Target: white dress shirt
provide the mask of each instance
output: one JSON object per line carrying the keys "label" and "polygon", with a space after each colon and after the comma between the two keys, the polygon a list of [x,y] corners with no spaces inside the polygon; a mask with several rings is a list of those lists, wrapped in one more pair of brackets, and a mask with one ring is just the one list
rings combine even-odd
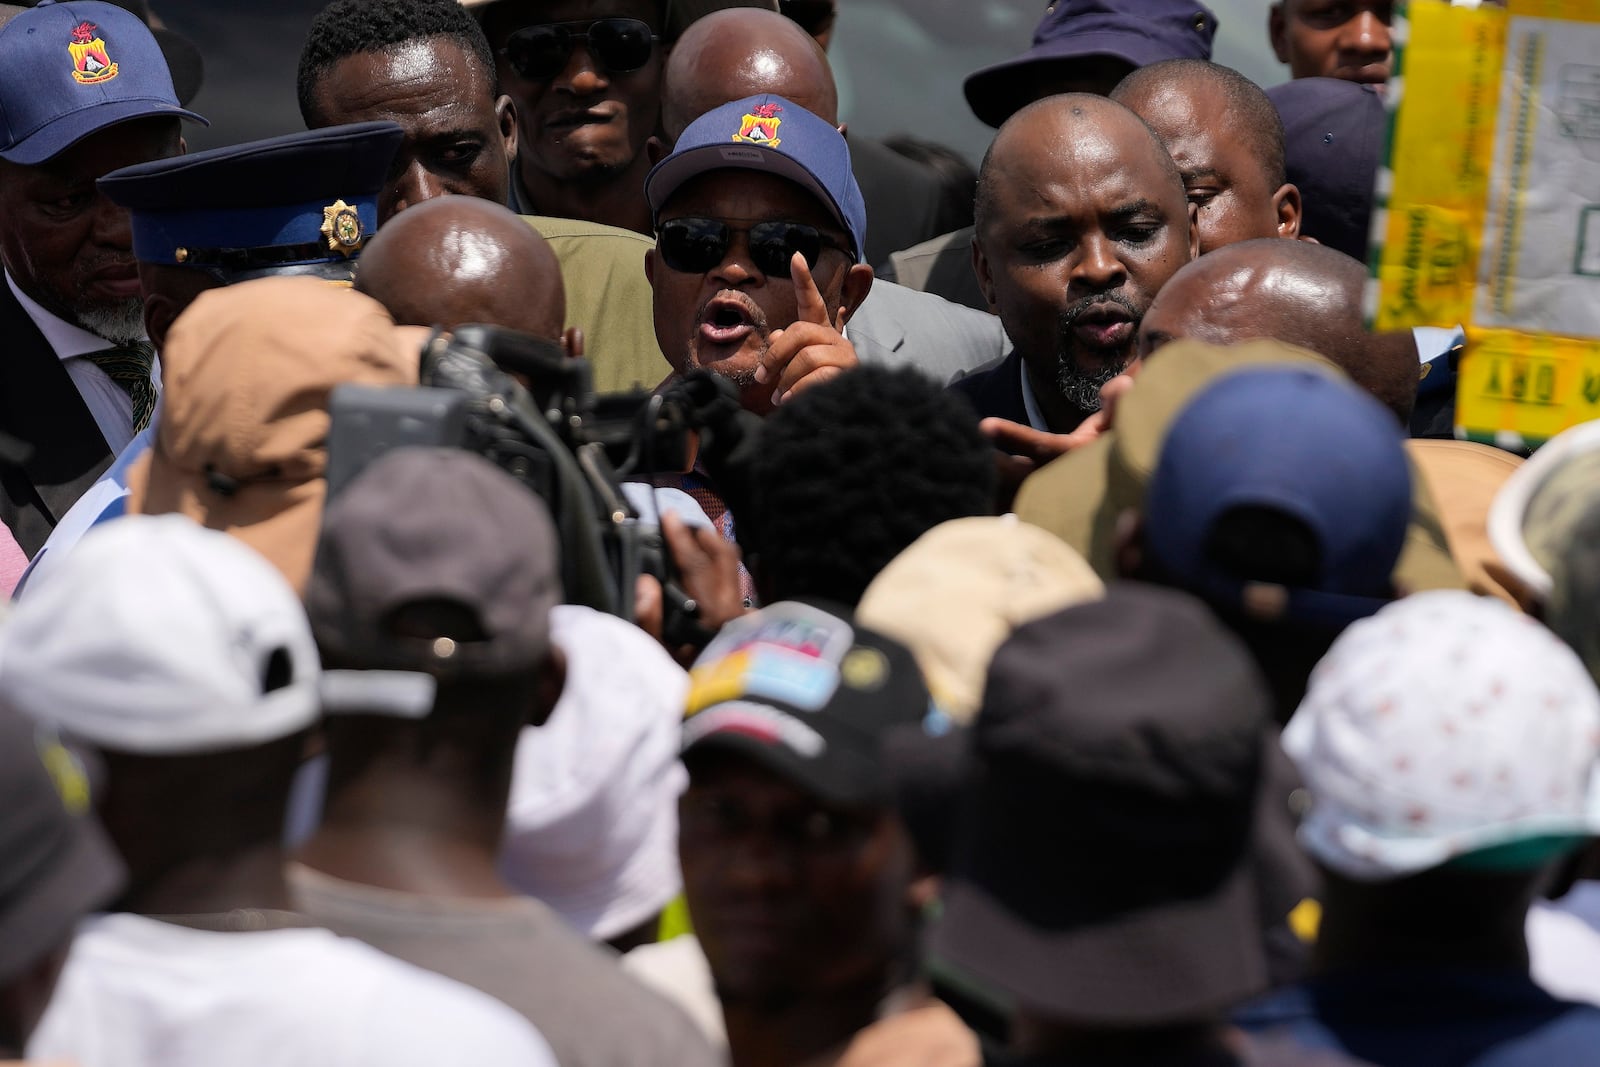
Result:
{"label": "white dress shirt", "polygon": [[[111,452],[120,453],[133,437],[132,403],[128,395],[103,371],[90,361],[79,357],[113,347],[113,343],[54,315],[24,293],[6,271],[5,281],[23,309],[43,335],[61,361],[95,421]],[[160,382],[158,358],[152,366],[152,378],[159,394]]]}

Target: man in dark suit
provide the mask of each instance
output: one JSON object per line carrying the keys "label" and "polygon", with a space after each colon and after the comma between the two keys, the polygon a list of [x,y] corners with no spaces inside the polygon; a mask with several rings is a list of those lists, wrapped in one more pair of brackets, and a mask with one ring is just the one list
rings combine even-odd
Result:
{"label": "man in dark suit", "polygon": [[1069,436],[1101,408],[1100,389],[1134,361],[1139,323],[1162,284],[1196,255],[1196,217],[1175,164],[1151,129],[1123,105],[1089,94],[1063,94],[1030,104],[1005,123],[989,152],[979,182],[975,268],[987,302],[996,309],[1015,350],[1004,360],[952,383],[986,419],[984,430],[1002,448],[1042,463],[1072,446]]}
{"label": "man in dark suit", "polygon": [[0,520],[26,554],[36,553],[58,520],[151,416],[157,393],[153,353],[145,339],[142,303],[126,213],[96,189],[95,179],[119,167],[182,153],[179,118],[205,121],[180,107],[159,45],[137,16],[112,5],[91,0],[50,5],[21,13],[0,28],[0,206],[0,262],[6,281],[0,292],[0,431],[22,441],[28,456],[21,464],[0,464]]}

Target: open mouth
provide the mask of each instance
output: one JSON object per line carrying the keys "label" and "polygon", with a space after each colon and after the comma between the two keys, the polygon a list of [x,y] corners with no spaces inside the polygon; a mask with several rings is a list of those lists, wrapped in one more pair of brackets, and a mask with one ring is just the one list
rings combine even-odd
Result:
{"label": "open mouth", "polygon": [[759,328],[761,321],[760,314],[741,297],[731,296],[718,296],[709,301],[703,308],[698,320],[700,337],[711,344],[722,345],[741,343]]}
{"label": "open mouth", "polygon": [[1071,318],[1070,332],[1082,343],[1097,348],[1122,348],[1132,340],[1135,326],[1132,315],[1118,303],[1106,302],[1092,305]]}

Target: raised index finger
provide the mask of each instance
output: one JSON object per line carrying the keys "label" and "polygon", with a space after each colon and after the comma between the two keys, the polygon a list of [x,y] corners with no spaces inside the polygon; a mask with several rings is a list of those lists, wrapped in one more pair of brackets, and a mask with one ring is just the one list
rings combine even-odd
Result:
{"label": "raised index finger", "polygon": [[791,278],[797,297],[797,321],[809,322],[825,326],[832,325],[828,309],[803,255],[797,251],[791,258]]}

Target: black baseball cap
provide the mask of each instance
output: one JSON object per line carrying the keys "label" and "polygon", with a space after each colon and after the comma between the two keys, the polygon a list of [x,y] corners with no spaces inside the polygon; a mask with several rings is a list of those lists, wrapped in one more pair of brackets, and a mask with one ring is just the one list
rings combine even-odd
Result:
{"label": "black baseball cap", "polygon": [[786,600],[727,624],[694,663],[682,737],[682,752],[693,773],[692,756],[715,749],[738,751],[826,801],[850,807],[890,802],[895,799],[892,750],[913,737],[943,735],[953,727],[952,720],[932,701],[912,654],[902,645],[854,623],[847,608]]}
{"label": "black baseball cap", "polygon": [[67,939],[79,918],[108,904],[123,887],[126,871],[108,839],[89,813],[90,795],[89,777],[81,756],[63,746],[52,729],[43,725],[0,703],[0,855],[5,859],[0,865],[0,983],[8,982]]}
{"label": "black baseball cap", "polygon": [[1309,865],[1295,852],[1279,753],[1271,722],[1271,697],[1247,649],[1198,600],[1173,590],[1129,583],[1111,587],[1105,600],[1077,606],[1020,627],[993,659],[981,712],[971,728],[961,821],[945,888],[945,911],[931,938],[936,967],[951,965],[1037,1014],[1082,1025],[1118,1028],[1209,1020],[1268,986],[1264,931],[1284,918],[1313,883]]}

